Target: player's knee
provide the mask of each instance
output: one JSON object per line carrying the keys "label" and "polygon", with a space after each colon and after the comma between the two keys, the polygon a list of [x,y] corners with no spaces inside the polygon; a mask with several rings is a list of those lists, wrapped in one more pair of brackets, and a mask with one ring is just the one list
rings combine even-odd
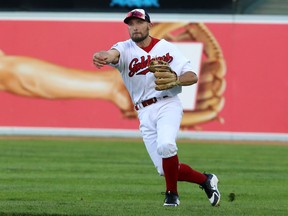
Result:
{"label": "player's knee", "polygon": [[168,158],[173,156],[177,154],[177,149],[178,151],[176,144],[162,143],[164,144],[158,144],[157,151],[158,154],[163,158]]}

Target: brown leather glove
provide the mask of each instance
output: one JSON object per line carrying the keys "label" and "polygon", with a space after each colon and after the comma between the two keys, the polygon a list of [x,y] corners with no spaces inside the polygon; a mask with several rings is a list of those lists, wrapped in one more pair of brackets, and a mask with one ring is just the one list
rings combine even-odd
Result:
{"label": "brown leather glove", "polygon": [[179,79],[177,75],[170,67],[168,63],[162,60],[152,60],[149,65],[148,67],[150,71],[154,73],[155,79],[156,77],[155,84],[156,84],[155,89],[159,91],[166,90],[174,87],[180,84],[180,83]]}

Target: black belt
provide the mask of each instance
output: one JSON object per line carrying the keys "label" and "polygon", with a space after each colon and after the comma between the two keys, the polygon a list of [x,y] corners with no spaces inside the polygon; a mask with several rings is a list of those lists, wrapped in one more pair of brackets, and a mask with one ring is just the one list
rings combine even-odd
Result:
{"label": "black belt", "polygon": [[[137,104],[134,106],[135,110],[139,110],[141,107],[142,104],[142,107],[145,107],[157,102],[158,101],[156,97],[154,97],[149,99],[148,99],[139,103],[140,104]],[[164,96],[161,98],[166,98],[169,96]]]}

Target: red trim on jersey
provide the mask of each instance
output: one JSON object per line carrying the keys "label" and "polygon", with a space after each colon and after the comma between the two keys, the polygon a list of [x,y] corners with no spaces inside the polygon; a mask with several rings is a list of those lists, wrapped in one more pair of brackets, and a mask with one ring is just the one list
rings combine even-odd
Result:
{"label": "red trim on jersey", "polygon": [[151,51],[152,49],[160,40],[156,38],[151,37],[151,39],[152,39],[150,43],[147,47],[143,47],[142,49],[147,52],[147,53]]}

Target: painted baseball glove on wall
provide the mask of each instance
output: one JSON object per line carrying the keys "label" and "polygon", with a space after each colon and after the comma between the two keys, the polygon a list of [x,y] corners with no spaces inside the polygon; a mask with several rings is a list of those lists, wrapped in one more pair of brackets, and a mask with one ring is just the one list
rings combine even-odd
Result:
{"label": "painted baseball glove on wall", "polygon": [[148,67],[150,71],[154,73],[155,79],[156,77],[155,84],[156,84],[155,89],[159,91],[166,90],[174,87],[180,84],[179,78],[175,72],[171,69],[168,63],[162,60],[158,60],[156,59],[151,61]]}
{"label": "painted baseball glove on wall", "polygon": [[213,34],[204,23],[189,23],[175,22],[170,23],[162,23],[154,24],[150,34],[157,38],[163,38],[172,42],[195,42],[203,44],[203,51],[200,75],[198,82],[198,87],[195,110],[189,111],[184,109],[184,112],[181,124],[181,128],[192,128],[196,130],[200,130],[199,125],[207,122],[216,121],[223,123],[225,119],[220,116],[220,113],[224,106],[225,102],[224,94],[226,87],[226,82],[225,78],[226,72],[226,64],[221,47]]}

